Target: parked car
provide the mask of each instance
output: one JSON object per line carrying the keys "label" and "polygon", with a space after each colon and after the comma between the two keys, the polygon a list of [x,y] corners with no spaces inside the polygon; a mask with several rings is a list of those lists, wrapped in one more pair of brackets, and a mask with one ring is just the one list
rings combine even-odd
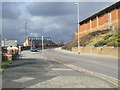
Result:
{"label": "parked car", "polygon": [[32,51],[30,52],[35,52],[39,51],[35,48],[30,50]]}

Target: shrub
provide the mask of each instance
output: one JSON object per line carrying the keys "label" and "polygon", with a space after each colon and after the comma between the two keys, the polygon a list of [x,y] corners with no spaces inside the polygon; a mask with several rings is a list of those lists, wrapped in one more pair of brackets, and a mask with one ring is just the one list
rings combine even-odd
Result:
{"label": "shrub", "polygon": [[1,68],[4,69],[8,68],[13,62],[14,61],[3,61],[2,64]]}
{"label": "shrub", "polygon": [[101,40],[94,45],[96,47],[97,47],[101,46],[106,45],[106,41],[105,40]]}
{"label": "shrub", "polygon": [[118,42],[118,47],[120,47],[120,42]]}
{"label": "shrub", "polygon": [[105,40],[109,39],[112,35],[108,34],[110,35],[106,35],[104,38]]}
{"label": "shrub", "polygon": [[118,47],[119,45],[117,41],[111,41],[113,42],[109,42],[108,41],[107,46],[111,46]]}

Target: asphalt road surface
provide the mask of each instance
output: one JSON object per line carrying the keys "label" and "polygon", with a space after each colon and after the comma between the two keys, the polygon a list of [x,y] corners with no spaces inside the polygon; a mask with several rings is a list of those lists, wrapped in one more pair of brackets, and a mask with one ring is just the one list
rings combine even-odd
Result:
{"label": "asphalt road surface", "polygon": [[95,72],[107,75],[112,77],[118,79],[118,60],[117,58],[113,58],[108,56],[99,56],[95,55],[97,56],[91,55],[93,56],[89,55],[83,55],[85,54],[80,55],[71,53],[69,53],[62,51],[58,51],[54,49],[47,49],[49,50],[45,50],[45,56],[48,57],[61,61],[67,64],[71,64],[85,69]]}
{"label": "asphalt road surface", "polygon": [[[111,83],[97,77],[90,75],[87,73],[80,71],[82,72],[79,72],[73,69],[69,68],[64,65],[57,62],[52,59],[60,60],[67,64],[69,63],[77,66],[86,68],[98,72],[102,72],[106,74],[111,75],[114,73],[113,77],[114,76],[117,77],[117,71],[116,73],[117,67],[115,66],[117,62],[118,61],[114,60],[110,59],[110,60],[98,58],[91,57],[91,58],[88,56],[81,56],[73,54],[65,53],[57,51],[53,49],[48,49],[46,50],[45,51],[43,56],[41,52],[42,51],[36,52],[26,51],[22,51],[22,53],[21,57],[18,58],[20,59],[16,59],[12,65],[7,69],[3,72],[2,77],[2,86],[3,90],[5,89],[3,88],[22,88],[20,89],[27,88],[112,88],[117,87]],[[106,65],[109,64],[111,65]],[[113,70],[108,70],[111,69]],[[111,71],[113,72],[108,72]]]}

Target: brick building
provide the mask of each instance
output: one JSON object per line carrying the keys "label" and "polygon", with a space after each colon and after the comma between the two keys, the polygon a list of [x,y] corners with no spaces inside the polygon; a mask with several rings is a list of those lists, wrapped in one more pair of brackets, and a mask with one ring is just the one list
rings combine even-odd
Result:
{"label": "brick building", "polygon": [[[24,41],[23,46],[31,46],[31,44],[35,46],[36,47],[41,47],[42,45],[42,38],[40,37],[29,37]],[[55,44],[51,39],[50,37],[49,37],[45,37],[43,38],[44,46],[48,46],[46,45],[51,46],[55,45]]]}
{"label": "brick building", "polygon": [[[89,33],[100,30],[111,29],[115,30],[113,29],[120,26],[120,1],[116,3],[102,10],[97,13],[96,13],[93,15],[87,18],[79,23],[80,25],[80,37],[81,37],[88,34]],[[76,40],[78,37],[78,33],[76,30]]]}

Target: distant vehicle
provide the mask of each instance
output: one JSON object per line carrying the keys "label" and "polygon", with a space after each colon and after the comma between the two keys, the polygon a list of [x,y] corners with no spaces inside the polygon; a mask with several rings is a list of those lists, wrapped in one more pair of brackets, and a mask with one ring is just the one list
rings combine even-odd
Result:
{"label": "distant vehicle", "polygon": [[35,52],[39,51],[35,48],[30,50],[32,51],[30,52]]}

